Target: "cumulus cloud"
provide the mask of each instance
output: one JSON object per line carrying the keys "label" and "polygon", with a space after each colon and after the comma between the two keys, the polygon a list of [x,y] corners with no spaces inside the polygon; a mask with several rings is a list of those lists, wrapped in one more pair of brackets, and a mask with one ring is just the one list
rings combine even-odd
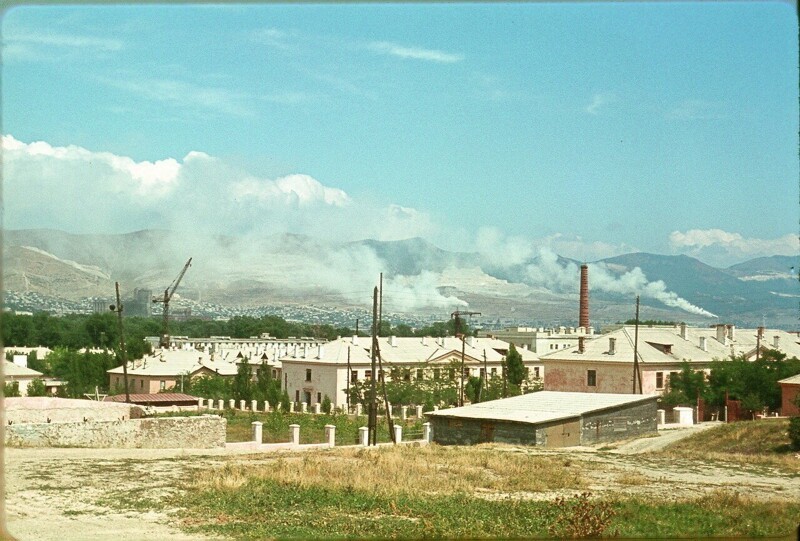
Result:
{"label": "cumulus cloud", "polygon": [[722,265],[726,266],[752,258],[775,255],[796,255],[800,247],[797,235],[789,234],[774,239],[747,238],[738,233],[729,232],[719,229],[693,229],[685,232],[673,231],[669,237],[669,243],[672,250],[676,253],[682,253],[696,257],[713,265]]}
{"label": "cumulus cloud", "polygon": [[413,47],[405,46],[390,42],[381,42],[373,42],[369,44],[369,49],[379,53],[386,54],[402,58],[426,61],[440,63],[456,63],[463,60],[463,56],[458,54],[449,53],[438,50],[427,49],[418,47]]}

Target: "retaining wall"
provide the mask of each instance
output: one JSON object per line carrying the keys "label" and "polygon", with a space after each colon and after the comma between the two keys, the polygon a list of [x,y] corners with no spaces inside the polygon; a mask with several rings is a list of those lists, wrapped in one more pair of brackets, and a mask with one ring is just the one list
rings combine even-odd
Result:
{"label": "retaining wall", "polygon": [[126,420],[144,417],[143,408],[136,405],[94,401],[90,400],[54,398],[50,397],[12,397],[3,399],[3,411],[4,423],[13,425],[25,423],[49,423]]}
{"label": "retaining wall", "polygon": [[226,419],[210,414],[209,416],[135,419],[104,421],[35,423],[27,424],[13,424],[5,427],[5,445],[20,447],[69,447],[94,448],[224,448],[226,436]]}

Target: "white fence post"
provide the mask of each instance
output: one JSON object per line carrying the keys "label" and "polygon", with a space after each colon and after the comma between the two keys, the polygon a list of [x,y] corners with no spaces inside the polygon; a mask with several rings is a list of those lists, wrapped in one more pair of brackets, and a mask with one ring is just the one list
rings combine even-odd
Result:
{"label": "white fence post", "polygon": [[407,421],[407,406],[403,405],[400,408],[401,416],[401,420],[405,421],[406,419]]}
{"label": "white fence post", "polygon": [[270,411],[270,406],[269,402],[265,400],[264,411],[265,413],[269,413]]}
{"label": "white fence post", "polygon": [[295,445],[300,445],[300,425],[296,424],[289,425],[291,437],[291,443]]}
{"label": "white fence post", "polygon": [[336,429],[335,425],[325,425],[325,431],[327,442],[330,447],[335,447],[335,433]]}
{"label": "white fence post", "polygon": [[423,406],[421,405],[417,405],[416,408],[416,417],[418,418],[422,418],[423,412]]}
{"label": "white fence post", "polygon": [[300,405],[300,412],[302,413],[306,413],[307,411],[307,403],[305,402],[301,402]]}
{"label": "white fence post", "polygon": [[223,399],[218,399],[218,410],[224,410],[224,403]]}
{"label": "white fence post", "polygon": [[203,406],[203,398],[198,398],[198,411],[202,410]]}
{"label": "white fence post", "polygon": [[262,445],[262,423],[257,421],[252,423],[252,427],[253,441],[258,445]]}
{"label": "white fence post", "polygon": [[365,447],[369,445],[369,440],[368,442],[369,434],[369,428],[367,427],[360,427],[359,430],[359,437],[360,445],[365,446]]}
{"label": "white fence post", "polygon": [[289,413],[293,413],[294,412],[294,408],[295,404],[294,402],[289,402]]}
{"label": "white fence post", "polygon": [[242,411],[246,410],[245,409],[245,400],[240,400],[239,403],[239,409]]}
{"label": "white fence post", "polygon": [[665,423],[665,410],[661,409],[657,409],[657,424],[662,425],[666,424]]}
{"label": "white fence post", "polygon": [[229,409],[235,409],[235,400],[233,399],[229,399]]}
{"label": "white fence post", "polygon": [[256,400],[251,400],[251,411],[255,413],[256,412],[258,411],[258,401]]}
{"label": "white fence post", "polygon": [[362,405],[361,403],[357,403],[355,406],[355,412],[356,416],[361,416],[362,414]]}
{"label": "white fence post", "polygon": [[425,422],[427,423],[423,423],[423,440],[429,443],[432,441],[432,426],[430,422]]}
{"label": "white fence post", "polygon": [[395,442],[399,444],[402,440],[402,425],[398,425],[396,423],[393,427],[395,436]]}
{"label": "white fence post", "polygon": [[433,411],[437,411],[439,410],[439,406],[435,405],[434,407],[433,405]]}
{"label": "white fence post", "polygon": [[316,414],[320,414],[321,412],[321,405],[318,403],[317,403],[313,405],[313,413]]}

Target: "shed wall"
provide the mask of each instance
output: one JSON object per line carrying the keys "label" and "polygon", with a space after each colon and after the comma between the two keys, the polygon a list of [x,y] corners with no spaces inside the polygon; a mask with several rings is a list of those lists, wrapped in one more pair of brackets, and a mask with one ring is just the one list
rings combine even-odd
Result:
{"label": "shed wall", "polygon": [[446,418],[438,417],[431,417],[434,442],[443,445],[471,445],[482,443],[492,442],[525,445],[535,445],[544,443],[544,429],[535,425],[491,420]]}
{"label": "shed wall", "polygon": [[604,442],[616,441],[644,435],[657,433],[657,400],[654,396],[652,400],[642,403],[621,406],[593,413],[585,414],[582,419],[581,436],[581,444],[587,445]]}

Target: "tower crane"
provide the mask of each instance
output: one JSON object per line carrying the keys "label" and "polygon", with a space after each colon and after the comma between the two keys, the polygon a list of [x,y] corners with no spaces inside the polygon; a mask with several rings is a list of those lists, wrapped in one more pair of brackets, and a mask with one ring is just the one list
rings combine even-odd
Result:
{"label": "tower crane", "polygon": [[177,277],[164,292],[163,298],[159,296],[154,296],[152,300],[153,303],[163,303],[163,330],[161,338],[160,336],[159,346],[163,348],[169,348],[169,303],[174,293],[181,281],[188,268],[191,265],[192,259],[190,257]]}

